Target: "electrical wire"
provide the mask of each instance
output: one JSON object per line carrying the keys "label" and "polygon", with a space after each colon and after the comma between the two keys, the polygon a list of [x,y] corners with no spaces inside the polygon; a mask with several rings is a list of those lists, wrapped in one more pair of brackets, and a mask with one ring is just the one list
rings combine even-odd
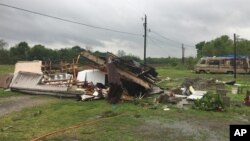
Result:
{"label": "electrical wire", "polygon": [[58,17],[49,15],[47,14],[42,13],[29,10],[25,9],[10,5],[6,4],[0,3],[0,6],[2,6],[14,9],[21,11],[22,11],[30,13],[37,15],[38,15],[51,18],[54,19],[56,19],[62,21],[71,23],[80,25],[92,28],[104,30],[108,31],[113,32],[124,34],[132,35],[135,36],[139,36],[144,37],[141,34],[133,33],[122,31],[112,29],[104,27],[101,27],[93,25],[83,23],[76,21],[71,20]]}
{"label": "electrical wire", "polygon": [[[170,48],[162,47],[164,46],[158,44],[156,39],[151,37],[148,37],[148,38],[151,42],[152,43],[156,46],[158,46],[160,48],[164,49],[168,49]],[[173,48],[173,46],[169,46],[172,47],[172,49],[177,49],[175,47]]]}
{"label": "electrical wire", "polygon": [[152,42],[150,43],[154,43],[152,44],[160,48],[164,48],[163,47],[157,44],[156,45],[156,41],[155,43],[150,37],[148,39]]}
{"label": "electrical wire", "polygon": [[154,34],[159,36],[164,39],[172,42],[178,44],[182,44],[189,47],[195,47],[195,46],[187,44],[181,43],[181,42],[170,39],[156,32],[151,30],[150,32],[154,33]]}
{"label": "electrical wire", "polygon": [[149,36],[148,34],[148,38],[150,38],[158,42],[165,43],[163,44],[168,44],[172,46],[178,47],[182,45],[180,44],[178,44],[178,45],[174,43],[170,42],[166,42],[155,37]]}

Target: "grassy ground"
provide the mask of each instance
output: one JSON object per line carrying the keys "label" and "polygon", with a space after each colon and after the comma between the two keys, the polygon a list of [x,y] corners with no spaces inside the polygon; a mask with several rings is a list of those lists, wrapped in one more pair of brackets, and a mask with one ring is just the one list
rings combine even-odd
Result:
{"label": "grassy ground", "polygon": [[5,90],[0,88],[0,98],[5,97],[14,96],[19,95],[19,93],[8,91],[3,91]]}
{"label": "grassy ground", "polygon": [[[163,110],[166,105],[162,104],[156,105],[154,102],[154,97],[145,98],[138,103],[130,102],[122,102],[116,105],[110,105],[104,100],[100,100],[84,102],[80,102],[70,99],[60,99],[51,97],[52,101],[46,104],[24,109],[22,111],[16,112],[0,117],[0,140],[5,140],[9,141],[18,140],[29,140],[59,129],[82,123],[87,123],[92,121],[96,121],[94,123],[55,134],[44,139],[43,140],[102,140],[104,141],[109,140],[111,141],[116,140],[126,141],[131,140],[146,140],[150,141],[161,140],[200,140],[229,140],[229,124],[250,124],[250,108],[240,104],[236,106],[232,106],[224,112],[218,112],[198,111],[190,108],[186,110],[177,108],[173,105],[167,105],[170,109],[168,112]],[[174,81],[165,81],[158,84],[165,88],[177,87],[187,77],[196,78],[194,77],[213,78],[224,80],[231,80],[232,76],[228,75],[194,74],[192,71],[186,70],[178,70],[161,67],[157,69],[161,78],[170,77]],[[233,102],[242,103],[245,93],[236,95],[229,94]],[[249,75],[239,76],[239,82],[249,84]],[[4,92],[0,89],[0,95],[15,94],[11,92]],[[7,66],[5,70],[9,70]],[[40,98],[36,96],[33,98]]]}
{"label": "grassy ground", "polygon": [[0,65],[0,74],[4,74],[13,73],[14,69],[14,65]]}
{"label": "grassy ground", "polygon": [[[14,69],[14,65],[0,65],[0,75],[5,74],[13,73]],[[2,97],[6,97],[15,95],[18,94],[14,92],[4,91],[4,90],[0,88],[0,99]]]}

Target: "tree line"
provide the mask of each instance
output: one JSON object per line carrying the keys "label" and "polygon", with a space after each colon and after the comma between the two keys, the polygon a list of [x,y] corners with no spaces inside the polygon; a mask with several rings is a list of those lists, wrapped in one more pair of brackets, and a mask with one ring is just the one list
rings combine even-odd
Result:
{"label": "tree line", "polygon": [[[54,49],[47,48],[44,46],[39,44],[32,47],[31,47],[25,42],[21,42],[14,46],[8,49],[7,44],[4,40],[0,40],[0,64],[14,64],[18,61],[25,61],[38,60],[47,61],[58,62],[62,61],[69,62],[69,63],[73,61],[73,58],[77,58],[77,57],[80,53],[81,52],[85,50],[91,50],[91,48],[89,47],[85,47],[85,49],[79,46],[74,46],[70,48]],[[154,58],[148,57],[147,59],[147,63],[150,64],[166,65],[171,67],[182,66],[183,68],[183,65],[180,58],[171,57],[163,58]],[[135,61],[143,63],[143,60],[139,57],[132,54],[126,54],[126,52],[122,50],[118,50],[116,54],[117,56],[127,60],[135,60]],[[193,63],[194,65],[196,61],[194,57],[191,57],[186,58],[186,59],[184,67],[191,68],[192,68]],[[99,56],[105,56],[105,53],[97,51],[93,53]],[[80,63],[84,63],[84,58]]]}
{"label": "tree line", "polygon": [[[196,44],[197,53],[197,57],[199,58],[205,56],[222,56],[233,55],[234,53],[234,42],[230,37],[226,35],[223,35],[219,37],[210,41],[203,41]],[[236,54],[239,55],[245,56],[249,56],[250,52],[250,41],[246,39],[241,38],[237,38],[236,41]]]}
{"label": "tree line", "polygon": [[[79,54],[81,52],[85,50],[91,50],[91,47],[85,47],[85,49],[79,46],[75,46],[68,48],[57,49],[53,49],[47,48],[43,45],[38,44],[31,47],[25,42],[21,42],[14,46],[9,48],[6,47],[8,43],[0,39],[0,64],[14,64],[18,61],[33,60],[52,61],[56,62],[57,61],[63,61],[72,62],[73,58],[76,58]],[[223,35],[219,37],[209,41],[204,41],[200,42],[195,45],[197,50],[197,57],[185,57],[184,65],[181,58],[172,57],[160,58],[155,58],[147,57],[147,64],[155,64],[164,65],[172,67],[182,67],[192,69],[194,65],[198,59],[204,56],[224,56],[229,55],[234,53],[234,42],[227,35]],[[237,41],[237,55],[243,55],[248,56],[250,53],[250,41],[246,39],[239,38]],[[139,57],[131,54],[126,55],[126,52],[122,50],[119,50],[116,55],[125,59],[131,59],[135,60],[139,62],[143,62]],[[100,56],[104,56],[106,54],[101,52],[97,51],[96,50],[95,54]]]}
{"label": "tree line", "polygon": [[28,43],[24,42],[21,42],[14,46],[9,49],[6,48],[7,44],[5,41],[1,40],[0,41],[0,64],[14,64],[18,61],[40,60],[45,61],[59,61],[64,60],[62,61],[72,62],[72,59],[77,57],[79,54],[81,52],[85,50],[79,46],[75,46],[70,48],[63,48],[58,50],[54,49],[47,48],[44,46],[39,44],[32,47],[29,46]]}

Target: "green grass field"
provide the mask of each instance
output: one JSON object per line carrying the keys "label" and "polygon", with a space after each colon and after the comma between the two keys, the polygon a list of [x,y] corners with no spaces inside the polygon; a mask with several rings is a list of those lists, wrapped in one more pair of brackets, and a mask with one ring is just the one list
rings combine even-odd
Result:
{"label": "green grass field", "polygon": [[0,75],[3,74],[13,73],[14,69],[14,65],[0,65]]}
{"label": "green grass field", "polygon": [[[72,99],[63,99],[51,97],[45,97],[52,99],[48,103],[30,108],[26,108],[20,111],[11,113],[0,117],[0,140],[8,141],[23,140],[30,140],[45,134],[64,128],[79,124],[83,124],[82,126],[54,134],[43,139],[51,141],[72,140],[95,140],[112,141],[116,140],[123,141],[132,141],[136,140],[140,141],[171,140],[175,141],[182,140],[223,140],[229,140],[229,124],[250,124],[250,108],[243,105],[232,106],[227,108],[225,112],[199,111],[191,108],[187,109],[181,109],[177,108],[173,105],[167,104],[170,109],[169,111],[162,110],[166,105],[162,104],[156,105],[154,102],[154,96],[146,98],[142,99],[139,103],[129,102],[121,102],[116,105],[110,105],[104,100],[100,100],[84,102],[79,102]],[[168,88],[179,86],[186,77],[192,78],[199,77],[210,79],[208,78],[214,78],[224,80],[231,80],[232,76],[228,75],[196,74],[189,70],[179,70],[162,67],[157,68],[160,78],[169,77],[175,81],[165,81],[159,84],[161,87]],[[240,94],[229,94],[233,102],[242,103],[245,93]],[[249,84],[249,79],[250,75],[240,75],[236,81],[242,83]],[[0,99],[14,96],[18,94],[12,92],[4,92],[1,88],[0,93]],[[1,68],[1,73],[7,73],[13,70],[13,66],[4,66],[3,71]],[[38,99],[42,96],[34,96],[34,99]],[[245,91],[249,88],[244,87]]]}

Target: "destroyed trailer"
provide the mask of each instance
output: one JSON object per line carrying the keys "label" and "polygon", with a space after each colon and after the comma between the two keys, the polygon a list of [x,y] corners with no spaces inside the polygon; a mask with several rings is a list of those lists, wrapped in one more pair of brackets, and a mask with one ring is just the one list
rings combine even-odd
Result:
{"label": "destroyed trailer", "polygon": [[[127,100],[131,100],[138,96],[146,95],[153,91],[154,85],[155,80],[156,82],[157,73],[154,68],[141,64],[132,60],[125,60],[116,56],[111,53],[106,53],[106,57],[101,57],[97,56],[90,52],[86,51],[80,54],[76,60],[71,65],[67,64],[62,64],[59,72],[53,71],[50,69],[54,66],[50,63],[43,63],[43,65],[41,61],[30,61],[18,62],[15,67],[15,71],[14,76],[9,86],[11,90],[25,93],[34,94],[41,94],[58,96],[63,97],[68,97],[81,98],[82,100],[99,98],[106,97],[110,103],[114,103],[118,102],[121,98]],[[91,66],[92,69],[78,71],[77,63],[78,63],[80,56],[88,60],[88,66]],[[65,73],[69,70],[70,73]]]}
{"label": "destroyed trailer", "polygon": [[110,103],[116,103],[122,96],[122,99],[128,100],[133,99],[133,97],[144,95],[149,94],[147,93],[152,92],[154,83],[156,80],[157,74],[154,68],[145,65],[141,65],[141,64],[133,60],[125,60],[120,58],[116,56],[111,53],[107,53],[105,57],[98,57],[93,54],[90,52],[85,51],[81,53],[81,57],[82,56],[87,59],[93,63],[93,67],[104,72],[107,76],[108,83],[105,85],[109,86],[108,99]]}

